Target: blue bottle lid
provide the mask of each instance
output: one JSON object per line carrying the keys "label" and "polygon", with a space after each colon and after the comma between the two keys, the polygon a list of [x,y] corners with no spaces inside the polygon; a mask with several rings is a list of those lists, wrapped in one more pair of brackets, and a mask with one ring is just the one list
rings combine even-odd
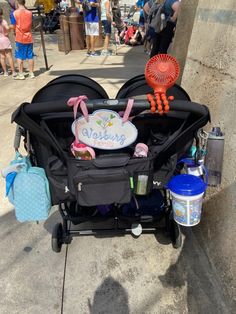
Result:
{"label": "blue bottle lid", "polygon": [[167,187],[173,193],[185,196],[192,196],[197,195],[203,193],[206,189],[206,185],[202,179],[196,176],[188,174],[182,174],[174,177],[168,182]]}

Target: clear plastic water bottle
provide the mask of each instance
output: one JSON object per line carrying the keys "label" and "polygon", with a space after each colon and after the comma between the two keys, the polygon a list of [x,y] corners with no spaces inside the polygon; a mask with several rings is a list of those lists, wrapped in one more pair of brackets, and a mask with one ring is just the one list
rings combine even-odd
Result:
{"label": "clear plastic water bottle", "polygon": [[146,175],[139,175],[138,178],[136,192],[137,195],[146,195],[147,193],[148,176]]}
{"label": "clear plastic water bottle", "polygon": [[224,146],[224,135],[221,130],[220,127],[213,127],[211,132],[209,133],[207,141],[207,149],[205,160],[205,165],[208,171],[208,185],[215,186],[220,185],[221,183],[222,171],[223,164]]}

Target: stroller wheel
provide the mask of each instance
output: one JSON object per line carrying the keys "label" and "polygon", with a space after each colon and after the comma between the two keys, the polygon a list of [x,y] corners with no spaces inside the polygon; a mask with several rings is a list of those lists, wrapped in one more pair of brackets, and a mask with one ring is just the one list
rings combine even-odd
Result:
{"label": "stroller wheel", "polygon": [[53,251],[57,253],[58,253],[62,250],[61,249],[63,242],[63,228],[61,223],[57,223],[54,227],[53,229],[51,242],[52,248]]}
{"label": "stroller wheel", "polygon": [[176,249],[180,248],[182,244],[182,236],[180,228],[178,224],[172,219],[171,219],[169,223],[170,223],[169,229],[171,241],[172,242],[172,246]]}

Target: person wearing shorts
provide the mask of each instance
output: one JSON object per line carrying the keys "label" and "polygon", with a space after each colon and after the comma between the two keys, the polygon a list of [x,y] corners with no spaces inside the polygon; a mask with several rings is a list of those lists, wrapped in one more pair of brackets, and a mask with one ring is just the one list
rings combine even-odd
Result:
{"label": "person wearing shorts", "polygon": [[28,59],[29,65],[29,78],[34,78],[34,63],[33,56],[34,58],[33,47],[33,42],[31,30],[32,22],[32,12],[26,9],[25,4],[25,0],[17,0],[17,10],[15,10],[11,16],[11,23],[15,28],[16,39],[15,55],[18,64],[19,72],[15,79],[24,80],[25,76],[23,70],[23,62]]}
{"label": "person wearing shorts", "polygon": [[99,36],[99,22],[98,9],[100,5],[98,1],[99,0],[86,0],[86,5],[85,6],[85,1],[83,2],[82,2],[84,14],[85,26],[86,41],[87,49],[87,56],[91,56],[91,57],[99,55],[95,52],[95,36]]}
{"label": "person wearing shorts", "polygon": [[12,48],[11,43],[8,36],[9,27],[7,22],[3,18],[3,11],[1,7],[0,10],[0,62],[4,73],[3,73],[6,78],[9,75],[7,70],[6,59],[7,57],[10,66],[13,77],[17,76],[16,75],[14,68],[14,64],[12,54]]}
{"label": "person wearing shorts", "polygon": [[111,36],[111,27],[112,19],[110,1],[108,0],[101,0],[101,20],[103,27],[105,35],[104,44],[103,49],[101,53],[103,55],[111,55],[111,54],[108,50],[110,40]]}

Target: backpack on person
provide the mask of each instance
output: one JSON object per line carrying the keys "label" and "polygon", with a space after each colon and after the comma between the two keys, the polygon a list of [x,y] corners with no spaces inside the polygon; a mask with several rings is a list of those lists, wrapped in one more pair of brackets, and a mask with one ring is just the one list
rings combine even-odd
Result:
{"label": "backpack on person", "polygon": [[164,9],[165,1],[162,3],[157,3],[160,1],[155,1],[152,5],[149,12],[148,17],[148,21],[147,19],[148,25],[147,36],[149,39],[154,37],[156,33],[157,34],[159,33],[166,27],[167,23],[167,20]]}

